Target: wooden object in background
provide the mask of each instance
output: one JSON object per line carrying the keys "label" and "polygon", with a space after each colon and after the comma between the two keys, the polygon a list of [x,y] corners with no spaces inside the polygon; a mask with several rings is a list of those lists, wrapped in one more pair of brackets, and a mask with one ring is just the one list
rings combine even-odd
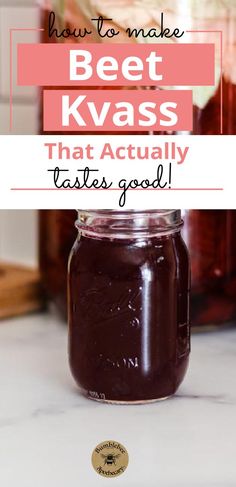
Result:
{"label": "wooden object in background", "polygon": [[42,289],[39,272],[27,267],[16,265],[7,264],[0,262],[0,319],[16,316],[43,309],[45,302]]}

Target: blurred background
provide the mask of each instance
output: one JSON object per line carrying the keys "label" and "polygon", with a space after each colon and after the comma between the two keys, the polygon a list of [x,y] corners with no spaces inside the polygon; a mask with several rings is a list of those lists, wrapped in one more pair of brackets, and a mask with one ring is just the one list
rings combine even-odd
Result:
{"label": "blurred background", "polygon": [[39,272],[38,245],[38,218],[37,211],[5,210],[1,210],[0,213],[0,319],[8,318],[35,311],[41,310],[45,305],[45,301]]}
{"label": "blurred background", "polygon": [[38,228],[38,216],[36,210],[0,210],[0,261],[15,262],[19,264],[26,265],[35,268],[38,266],[38,254],[37,250]]}
{"label": "blurred background", "polygon": [[[10,84],[9,68],[10,52],[10,28],[37,28],[39,21],[38,7],[35,0],[1,0],[0,3],[0,99],[0,134],[9,134],[9,106]],[[13,134],[37,134],[37,104],[36,102],[37,92],[34,88],[16,87],[16,74],[14,68],[13,99],[13,111],[14,119]],[[13,37],[13,64],[16,68],[16,44],[20,42],[36,42],[38,38],[38,32],[22,32],[14,32]]]}

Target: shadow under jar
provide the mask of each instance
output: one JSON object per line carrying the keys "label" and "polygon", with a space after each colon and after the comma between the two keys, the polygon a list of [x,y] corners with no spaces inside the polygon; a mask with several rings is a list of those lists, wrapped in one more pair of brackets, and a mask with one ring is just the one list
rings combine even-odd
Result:
{"label": "shadow under jar", "polygon": [[189,285],[190,279],[188,254],[180,232],[182,223],[180,210],[144,210],[136,211],[88,210],[78,212],[77,227],[79,231],[78,237],[72,249],[69,261],[69,350],[71,371],[82,393],[89,398],[105,402],[126,403],[143,403],[165,398],[174,394],[184,377],[188,365],[190,346],[189,311]]}

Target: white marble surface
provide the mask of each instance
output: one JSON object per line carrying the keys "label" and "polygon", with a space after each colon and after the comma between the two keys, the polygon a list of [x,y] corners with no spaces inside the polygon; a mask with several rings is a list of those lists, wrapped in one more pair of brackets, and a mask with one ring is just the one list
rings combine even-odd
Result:
{"label": "white marble surface", "polygon": [[[0,485],[4,487],[78,487],[107,486],[109,482],[118,487],[235,487],[236,483],[236,329],[217,333],[199,334],[193,337],[190,369],[183,385],[174,399],[145,406],[118,406],[104,405],[84,399],[77,391],[69,372],[67,362],[66,328],[50,315],[38,315],[0,323]],[[107,439],[118,440],[129,450],[130,464],[125,474],[111,480],[98,476],[90,465],[91,450],[100,442]]]}

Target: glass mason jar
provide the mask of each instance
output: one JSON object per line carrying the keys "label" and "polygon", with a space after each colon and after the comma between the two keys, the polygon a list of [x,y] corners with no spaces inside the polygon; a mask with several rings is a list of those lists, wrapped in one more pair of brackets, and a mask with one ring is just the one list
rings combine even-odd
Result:
{"label": "glass mason jar", "polygon": [[194,326],[207,328],[205,327],[209,325],[223,325],[233,321],[236,317],[236,210],[190,210],[185,213],[184,220],[184,237],[190,252],[191,264],[191,321]]}
{"label": "glass mason jar", "polygon": [[182,224],[180,210],[142,210],[138,211],[80,210],[76,224],[78,231],[78,237],[72,249],[69,262],[69,351],[71,371],[82,393],[89,398],[105,402],[126,403],[147,402],[165,398],[174,394],[182,381],[188,365],[190,345],[189,312],[189,291],[190,279],[188,254],[180,232]]}
{"label": "glass mason jar", "polygon": [[75,210],[39,210],[39,260],[40,272],[44,288],[48,297],[55,304],[61,315],[65,320],[67,317],[67,270],[69,253],[76,237],[76,230],[73,223],[76,215]]}

